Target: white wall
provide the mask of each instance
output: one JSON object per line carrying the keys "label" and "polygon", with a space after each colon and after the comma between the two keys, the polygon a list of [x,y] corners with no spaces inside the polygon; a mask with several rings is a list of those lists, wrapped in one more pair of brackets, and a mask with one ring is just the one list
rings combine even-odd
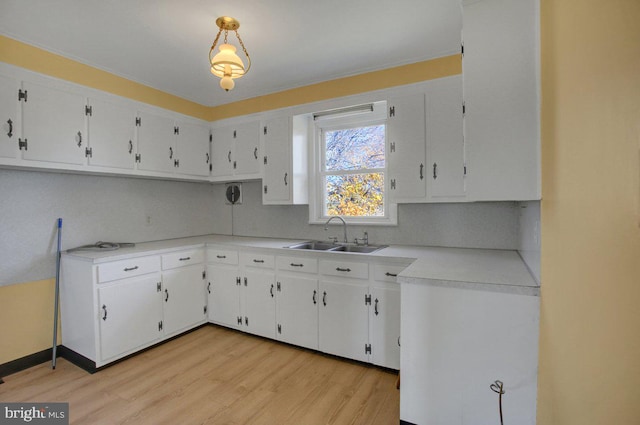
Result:
{"label": "white wall", "polygon": [[[398,226],[349,226],[349,241],[356,237],[361,237],[364,230],[368,231],[371,244],[398,244],[500,249],[517,249],[518,243],[519,205],[514,202],[483,202],[485,203],[435,204],[411,204],[399,205],[398,214]],[[332,225],[326,233],[323,229],[324,225],[308,225],[309,214],[307,206],[277,206],[261,204],[261,186],[259,182],[244,182],[243,187],[243,205],[233,205],[233,235],[310,239],[326,239],[330,236],[342,237],[342,227]]]}
{"label": "white wall", "polygon": [[231,208],[220,201],[223,197],[223,186],[198,183],[25,171],[0,169],[0,286],[55,277],[56,223],[58,217],[63,218],[62,248],[66,249],[100,240],[114,242],[138,242],[215,233],[231,234]]}

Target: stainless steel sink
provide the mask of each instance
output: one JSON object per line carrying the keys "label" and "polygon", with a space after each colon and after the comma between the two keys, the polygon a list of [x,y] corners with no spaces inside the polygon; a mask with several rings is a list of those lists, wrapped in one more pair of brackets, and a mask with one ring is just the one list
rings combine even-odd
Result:
{"label": "stainless steel sink", "polygon": [[387,246],[367,245],[346,244],[340,243],[335,243],[323,241],[309,241],[292,245],[285,247],[291,249],[325,251],[334,252],[357,253],[371,253],[377,251],[386,247]]}

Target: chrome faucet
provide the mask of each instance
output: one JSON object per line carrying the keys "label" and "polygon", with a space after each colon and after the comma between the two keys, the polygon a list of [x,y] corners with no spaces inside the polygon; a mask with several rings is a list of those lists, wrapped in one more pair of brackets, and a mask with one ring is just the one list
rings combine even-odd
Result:
{"label": "chrome faucet", "polygon": [[338,219],[342,222],[344,230],[344,243],[348,243],[347,232],[347,224],[345,220],[340,216],[332,216],[326,221],[324,229],[326,231],[328,230],[328,226],[330,222],[334,219]]}

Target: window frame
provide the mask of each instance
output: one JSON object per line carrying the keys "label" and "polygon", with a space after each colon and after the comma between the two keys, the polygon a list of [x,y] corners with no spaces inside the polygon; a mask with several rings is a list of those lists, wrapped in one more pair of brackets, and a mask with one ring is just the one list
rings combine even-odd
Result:
{"label": "window frame", "polygon": [[[326,116],[315,120],[313,131],[312,180],[310,184],[309,209],[309,224],[323,224],[333,216],[325,215],[325,196],[326,188],[324,183],[326,175],[340,175],[378,173],[382,173],[384,177],[383,199],[384,216],[341,216],[348,224],[361,225],[397,225],[397,204],[390,202],[389,159],[388,126],[386,111],[386,102],[375,103],[373,112],[355,114],[347,116]],[[324,133],[330,131],[372,126],[385,125],[385,168],[366,168],[354,170],[337,170],[325,171],[325,157],[324,150],[325,146]]]}

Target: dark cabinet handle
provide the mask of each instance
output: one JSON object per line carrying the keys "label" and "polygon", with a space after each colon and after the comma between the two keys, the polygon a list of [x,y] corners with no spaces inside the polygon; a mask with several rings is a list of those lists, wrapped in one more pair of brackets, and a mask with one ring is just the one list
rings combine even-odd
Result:
{"label": "dark cabinet handle", "polygon": [[210,161],[210,154],[208,153],[206,153],[206,163],[208,164]]}
{"label": "dark cabinet handle", "polygon": [[399,347],[401,346],[400,339],[400,335],[397,340],[397,343]]}
{"label": "dark cabinet handle", "polygon": [[136,266],[133,266],[135,267],[127,268],[125,268],[122,270],[126,272],[136,270],[140,267]]}
{"label": "dark cabinet handle", "polygon": [[290,263],[290,266],[293,267],[304,267],[304,264],[300,263],[299,264],[297,263]]}
{"label": "dark cabinet handle", "polygon": [[207,289],[208,293],[211,294],[211,282],[208,282]]}
{"label": "dark cabinet handle", "polygon": [[79,132],[78,130],[76,139],[77,143],[77,146],[80,147],[81,147],[82,143],[82,135],[80,131]]}
{"label": "dark cabinet handle", "polygon": [[397,274],[392,273],[388,272],[387,273],[386,271],[385,276],[393,277],[397,277]]}
{"label": "dark cabinet handle", "polygon": [[178,261],[186,261],[191,259],[191,257],[183,257],[178,259],[180,260]]}
{"label": "dark cabinet handle", "polygon": [[129,146],[128,153],[131,154],[133,150],[133,145],[132,140],[129,140]]}
{"label": "dark cabinet handle", "polygon": [[173,150],[171,146],[169,149],[170,152],[169,159],[172,159],[173,157]]}
{"label": "dark cabinet handle", "polygon": [[270,289],[270,294],[273,299],[274,295],[274,291],[273,293],[274,287],[274,286],[272,283]]}
{"label": "dark cabinet handle", "polygon": [[316,289],[315,291],[314,289],[312,299],[314,305],[318,304],[317,303],[316,299],[317,293]]}
{"label": "dark cabinet handle", "polygon": [[102,320],[105,321],[106,321],[107,317],[107,310],[106,305],[103,304],[102,308],[103,312],[103,315]]}
{"label": "dark cabinet handle", "polygon": [[284,177],[284,183],[286,187],[288,184],[288,173],[285,172]]}
{"label": "dark cabinet handle", "polygon": [[229,151],[228,154],[228,162],[231,163],[231,151]]}
{"label": "dark cabinet handle", "polygon": [[376,297],[374,307],[374,312],[376,316],[379,314],[378,307],[378,303],[379,301]]}
{"label": "dark cabinet handle", "polygon": [[259,148],[255,147],[254,152],[254,158],[257,159],[258,159],[258,149]]}
{"label": "dark cabinet handle", "polygon": [[349,268],[345,268],[347,269],[338,267],[337,266],[336,270],[342,272],[351,272],[351,269]]}
{"label": "dark cabinet handle", "polygon": [[216,257],[219,259],[226,259],[226,256],[224,255],[217,255]]}
{"label": "dark cabinet handle", "polygon": [[423,180],[424,178],[424,164],[420,164],[420,180]]}
{"label": "dark cabinet handle", "polygon": [[323,305],[325,306],[327,305],[326,300],[326,298],[327,294],[325,290],[323,293]]}
{"label": "dark cabinet handle", "polygon": [[13,134],[13,123],[11,119],[9,119],[8,118],[7,123],[9,127],[7,134],[7,137],[11,138]]}
{"label": "dark cabinet handle", "polygon": [[165,302],[168,302],[169,296],[168,289],[165,289]]}
{"label": "dark cabinet handle", "polygon": [[434,163],[433,166],[433,179],[435,180],[437,177],[437,163]]}
{"label": "dark cabinet handle", "polygon": [[266,261],[259,259],[253,259],[253,262],[256,263],[263,263]]}

